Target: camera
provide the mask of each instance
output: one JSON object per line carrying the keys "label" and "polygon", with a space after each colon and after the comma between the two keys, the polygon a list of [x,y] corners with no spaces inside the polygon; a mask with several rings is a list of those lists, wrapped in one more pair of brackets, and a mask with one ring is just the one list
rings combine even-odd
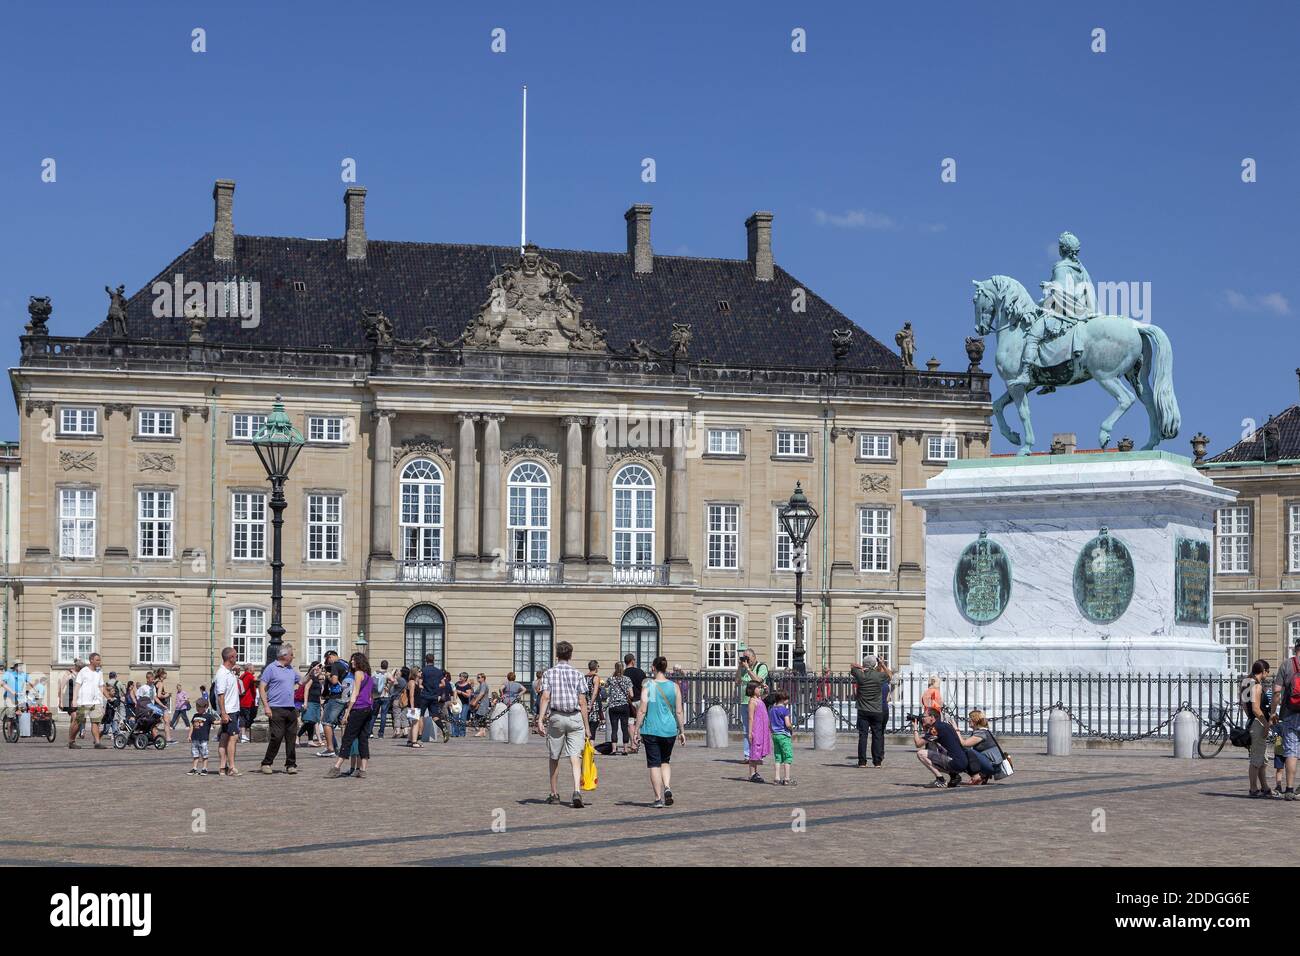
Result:
{"label": "camera", "polygon": [[920,724],[922,721],[924,715],[909,713],[905,715],[905,720],[908,724],[914,722]]}

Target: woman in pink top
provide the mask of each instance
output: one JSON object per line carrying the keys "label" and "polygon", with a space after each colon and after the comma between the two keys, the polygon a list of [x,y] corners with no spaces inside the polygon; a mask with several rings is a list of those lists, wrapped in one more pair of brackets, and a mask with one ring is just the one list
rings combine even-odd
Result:
{"label": "woman in pink top", "polygon": [[750,733],[748,762],[750,772],[749,781],[756,783],[765,782],[759,773],[759,768],[772,750],[770,723],[766,706],[760,692],[763,685],[753,680],[746,686],[747,704],[749,711],[749,729]]}

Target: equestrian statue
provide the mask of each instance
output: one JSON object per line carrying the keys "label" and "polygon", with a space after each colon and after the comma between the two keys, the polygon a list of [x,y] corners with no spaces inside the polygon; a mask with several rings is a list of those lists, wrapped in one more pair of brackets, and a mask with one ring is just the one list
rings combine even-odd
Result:
{"label": "equestrian statue", "polygon": [[[1042,283],[1043,298],[1037,303],[1017,280],[1000,274],[973,283],[977,334],[997,336],[996,367],[1007,388],[992,404],[1000,433],[1027,456],[1035,442],[1029,407],[1029,392],[1048,393],[1059,387],[1094,380],[1116,400],[1116,407],[1101,423],[1098,442],[1103,449],[1109,445],[1115,423],[1139,399],[1147,410],[1151,429],[1144,450],[1177,436],[1181,419],[1172,381],[1172,350],[1168,337],[1159,327],[1124,316],[1097,314],[1094,284],[1079,259],[1080,241],[1068,231],[1059,237],[1060,257],[1049,280]],[[1005,407],[1014,401],[1025,436],[1010,429],[1003,416]]]}

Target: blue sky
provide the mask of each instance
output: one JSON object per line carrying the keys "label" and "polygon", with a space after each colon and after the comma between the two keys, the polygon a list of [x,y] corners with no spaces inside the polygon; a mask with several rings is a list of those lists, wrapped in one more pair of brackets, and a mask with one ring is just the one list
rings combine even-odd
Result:
{"label": "blue sky", "polygon": [[[13,366],[29,294],[54,297],[53,334],[83,334],[106,314],[105,283],[137,289],[211,225],[213,179],[237,179],[234,220],[239,233],[336,237],[343,230],[341,160],[355,158],[372,238],[513,244],[518,238],[519,85],[529,84],[529,238],[545,247],[622,249],[627,205],[654,204],[653,243],[659,253],[743,257],[745,215],[757,208],[773,209],[776,261],[886,343],[905,319],[917,328],[918,356],[964,368],[963,338],[972,332],[971,279],[1006,272],[1033,290],[1049,273],[1057,233],[1069,228],[1083,239],[1083,260],[1097,281],[1151,282],[1151,319],[1171,335],[1184,427],[1169,449],[1186,454],[1192,433],[1205,430],[1217,451],[1239,438],[1243,422],[1296,402],[1300,301],[1293,240],[1300,207],[1298,7],[1284,2],[1018,3],[963,0],[920,4],[787,4],[153,3],[9,5],[0,32],[0,210],[0,349]],[[1037,432],[1076,431],[1088,447],[1111,401],[1091,383],[1035,402]],[[1136,406],[1115,430],[1142,440],[1147,426]],[[9,400],[0,403],[0,435],[13,436],[17,418]],[[807,53],[791,52],[792,29],[807,30]],[[941,161],[956,159],[957,182],[940,182]],[[1258,182],[1241,182],[1243,158],[1257,161]],[[207,53],[191,52],[193,28],[206,29]],[[506,53],[491,53],[491,30],[506,30]],[[41,182],[41,161],[57,160],[57,182]],[[641,182],[642,158],[655,159],[657,182]],[[1106,53],[1090,51],[1096,27],[1106,30]]]}

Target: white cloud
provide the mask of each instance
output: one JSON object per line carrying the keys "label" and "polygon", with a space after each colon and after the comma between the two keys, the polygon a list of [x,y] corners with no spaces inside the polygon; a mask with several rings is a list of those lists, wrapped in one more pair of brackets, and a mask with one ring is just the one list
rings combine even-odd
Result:
{"label": "white cloud", "polygon": [[819,209],[814,209],[814,218],[818,225],[850,229],[887,230],[895,228],[895,222],[890,216],[864,209],[848,210],[842,213],[834,213]]}
{"label": "white cloud", "polygon": [[1287,298],[1280,292],[1259,293],[1250,295],[1230,289],[1224,291],[1224,300],[1228,307],[1234,311],[1248,313],[1265,313],[1277,316],[1289,315],[1291,310]]}

